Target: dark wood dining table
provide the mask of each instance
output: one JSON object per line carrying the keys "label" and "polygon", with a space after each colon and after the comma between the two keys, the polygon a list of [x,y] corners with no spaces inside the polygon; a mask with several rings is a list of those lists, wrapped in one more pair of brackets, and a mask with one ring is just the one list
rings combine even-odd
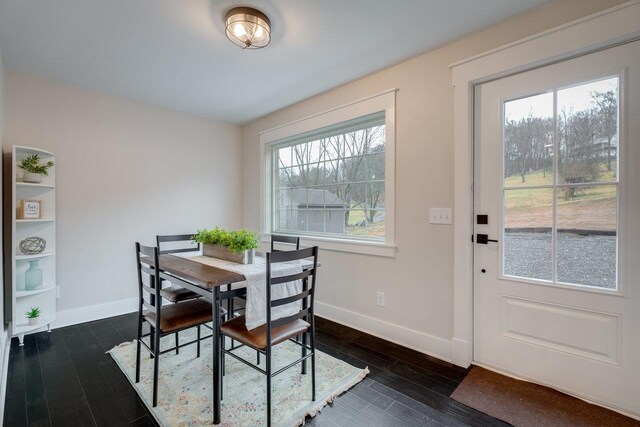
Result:
{"label": "dark wood dining table", "polygon": [[[232,290],[229,285],[226,290],[222,290],[223,286],[245,281],[245,276],[239,273],[208,265],[183,257],[166,254],[159,256],[160,270],[160,279],[169,281],[173,284],[183,287],[196,293],[212,303],[213,351],[213,422],[218,425],[221,421],[221,362],[220,335],[221,301],[226,300],[242,295],[246,292],[245,288]],[[149,265],[155,267],[153,258],[144,259]]]}

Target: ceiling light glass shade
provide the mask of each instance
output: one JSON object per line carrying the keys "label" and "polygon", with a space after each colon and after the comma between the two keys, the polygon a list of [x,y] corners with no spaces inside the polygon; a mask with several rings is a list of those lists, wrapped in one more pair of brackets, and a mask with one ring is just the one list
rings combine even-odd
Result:
{"label": "ceiling light glass shade", "polygon": [[227,12],[225,19],[226,27],[226,34],[230,41],[244,49],[257,49],[262,48],[268,45],[271,39],[270,33],[271,33],[270,21],[265,14],[255,9],[247,7],[236,7]]}

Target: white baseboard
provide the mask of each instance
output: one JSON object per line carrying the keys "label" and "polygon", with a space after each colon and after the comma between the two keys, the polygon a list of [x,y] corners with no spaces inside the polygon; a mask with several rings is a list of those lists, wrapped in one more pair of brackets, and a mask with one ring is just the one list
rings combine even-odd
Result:
{"label": "white baseboard", "polygon": [[[316,302],[316,314],[323,317],[386,340],[446,361],[451,361],[451,356],[452,345],[451,341],[398,325],[320,302]],[[56,328],[67,326],[137,311],[138,297],[103,304],[84,307],[58,312],[56,319],[52,326]]]}
{"label": "white baseboard", "polygon": [[337,322],[369,334],[403,346],[437,358],[449,362],[451,361],[451,341],[371,317],[320,302],[315,302],[316,314],[321,317]]}
{"label": "white baseboard", "polygon": [[2,365],[1,381],[0,390],[0,425],[2,425],[2,420],[4,420],[4,416],[6,395],[7,384],[8,374],[9,356],[11,341],[10,337],[8,336],[8,332],[9,331],[5,330],[0,333],[0,343],[4,343],[4,348],[0,348],[3,354]]}
{"label": "white baseboard", "polygon": [[138,309],[138,297],[132,298],[96,305],[67,310],[58,312],[55,320],[51,327],[58,328],[101,319],[114,316],[133,312]]}

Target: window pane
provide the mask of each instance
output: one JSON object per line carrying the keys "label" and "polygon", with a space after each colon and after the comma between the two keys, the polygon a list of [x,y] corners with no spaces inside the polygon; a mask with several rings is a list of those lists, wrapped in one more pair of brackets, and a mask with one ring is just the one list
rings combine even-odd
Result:
{"label": "window pane", "polygon": [[384,151],[385,125],[376,124],[359,128],[350,128],[337,135],[335,130],[327,132],[326,137],[321,137],[309,142],[302,142],[276,151],[279,159],[276,174],[276,187],[274,208],[276,217],[274,223],[276,229],[310,232],[316,234],[324,233],[384,239],[384,203],[385,156]]}
{"label": "window pane", "polygon": [[324,175],[325,179],[324,180],[326,184],[331,184],[343,182],[343,173],[340,171],[342,170],[340,161],[328,161],[323,164],[324,170]]}
{"label": "window pane", "polygon": [[313,163],[317,163],[324,159],[321,141],[317,140],[295,145],[291,147],[292,153],[292,161],[293,165],[305,165]]}
{"label": "window pane", "polygon": [[325,160],[333,160],[343,158],[345,157],[345,139],[344,135],[336,135],[324,139],[325,155]]}
{"label": "window pane", "polygon": [[310,187],[321,185],[324,183],[324,179],[322,169],[322,165],[318,163],[313,163],[300,166],[299,170],[300,174],[299,181],[299,185]]}
{"label": "window pane", "polygon": [[552,184],[553,178],[553,93],[546,93],[507,102],[504,105],[504,187],[547,185]]}
{"label": "window pane", "polygon": [[289,211],[288,221],[287,219],[288,230],[297,231],[307,231],[307,209],[295,209]]}
{"label": "window pane", "polygon": [[307,188],[293,188],[291,191],[291,201],[292,209],[308,209],[308,192]]}
{"label": "window pane", "polygon": [[300,167],[292,167],[284,168],[280,169],[279,173],[279,177],[278,186],[282,188],[283,187],[287,187],[287,188],[299,186],[300,184],[300,174],[301,176]]}
{"label": "window pane", "polygon": [[366,228],[367,222],[364,211],[361,209],[350,209],[347,213],[346,221],[347,229],[347,233],[353,235],[360,235],[365,234],[362,229]]}
{"label": "window pane", "polygon": [[292,147],[285,147],[277,150],[277,154],[279,161],[279,166],[277,167],[281,168],[288,167],[292,165]]}
{"label": "window pane", "polygon": [[582,183],[617,180],[618,112],[618,77],[576,86],[558,91],[558,130],[559,154],[558,183]]}
{"label": "window pane", "polygon": [[344,209],[347,204],[345,196],[346,190],[346,185],[331,185],[324,187],[325,193],[324,192],[325,204],[326,208],[340,209]]}
{"label": "window pane", "polygon": [[325,225],[325,232],[333,234],[346,234],[345,219],[346,209],[327,209],[324,211]]}
{"label": "window pane", "polygon": [[551,281],[553,261],[552,240],[553,189],[515,189],[505,190],[504,197],[505,202],[504,215],[503,271],[504,275]]}
{"label": "window pane", "polygon": [[345,158],[340,165],[342,172],[344,182],[361,182],[365,180],[366,174],[366,156],[358,156],[354,157]]}
{"label": "window pane", "polygon": [[309,209],[307,212],[307,230],[317,232],[324,232],[324,209]]}
{"label": "window pane", "polygon": [[277,202],[276,209],[292,209],[291,190],[289,189],[277,189]]}
{"label": "window pane", "polygon": [[617,275],[617,189],[615,185],[587,187],[559,187],[557,201],[557,280],[560,282],[606,288],[615,288]]}
{"label": "window pane", "polygon": [[385,136],[386,128],[384,124],[379,126],[372,127],[370,148],[369,153],[383,152],[385,149]]}
{"label": "window pane", "polygon": [[354,184],[350,184],[348,187],[347,202],[349,202],[352,209],[361,209],[366,207],[367,193],[367,189],[368,185],[365,183],[358,183]]}
{"label": "window pane", "polygon": [[275,212],[277,213],[275,226],[277,230],[294,230],[295,228],[293,220],[293,212],[290,210],[279,210]]}
{"label": "window pane", "polygon": [[366,157],[366,164],[367,169],[366,178],[368,180],[385,180],[385,153],[377,153]]}
{"label": "window pane", "polygon": [[366,199],[364,205],[365,208],[373,210],[377,210],[381,209],[384,210],[385,204],[385,182],[374,182],[367,184],[367,188]]}

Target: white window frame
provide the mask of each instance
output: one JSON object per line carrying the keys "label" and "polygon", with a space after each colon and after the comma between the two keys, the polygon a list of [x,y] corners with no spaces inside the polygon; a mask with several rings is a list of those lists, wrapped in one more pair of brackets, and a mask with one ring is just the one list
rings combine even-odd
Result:
{"label": "white window frame", "polygon": [[273,230],[273,182],[274,178],[273,151],[279,141],[313,131],[384,111],[385,117],[385,241],[373,241],[325,236],[301,236],[301,245],[306,246],[318,245],[323,249],[381,256],[394,257],[396,252],[395,225],[395,97],[397,89],[391,89],[320,113],[258,133],[260,138],[261,215],[261,232],[266,235],[264,240],[268,241]]}

